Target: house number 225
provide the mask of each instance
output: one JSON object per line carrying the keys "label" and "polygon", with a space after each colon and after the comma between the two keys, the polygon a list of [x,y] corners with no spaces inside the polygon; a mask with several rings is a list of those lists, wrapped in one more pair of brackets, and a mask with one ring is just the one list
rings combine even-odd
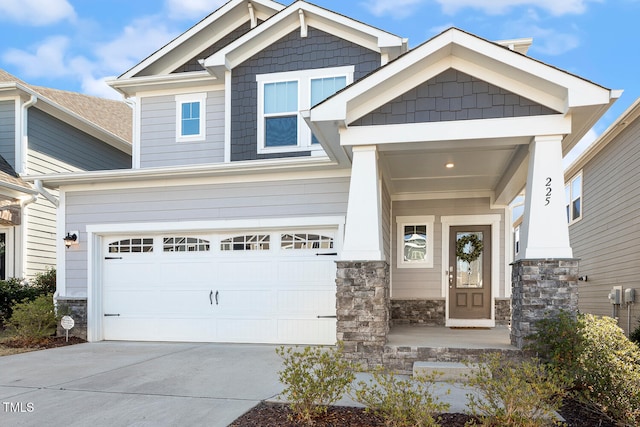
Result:
{"label": "house number 225", "polygon": [[545,206],[549,205],[551,198],[552,190],[551,185],[552,179],[549,177],[546,178],[545,189],[546,193],[545,194]]}

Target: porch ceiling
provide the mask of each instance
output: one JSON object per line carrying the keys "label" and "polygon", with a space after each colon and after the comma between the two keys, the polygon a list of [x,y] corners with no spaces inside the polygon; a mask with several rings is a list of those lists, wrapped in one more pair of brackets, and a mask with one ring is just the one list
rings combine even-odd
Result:
{"label": "porch ceiling", "polygon": [[[393,196],[414,194],[435,193],[445,197],[458,197],[462,195],[493,196],[509,165],[515,157],[518,147],[529,142],[525,137],[498,144],[486,145],[477,141],[473,144],[443,144],[404,144],[391,147],[379,146],[381,167],[390,191]],[[445,167],[450,163],[454,164],[452,168]]]}

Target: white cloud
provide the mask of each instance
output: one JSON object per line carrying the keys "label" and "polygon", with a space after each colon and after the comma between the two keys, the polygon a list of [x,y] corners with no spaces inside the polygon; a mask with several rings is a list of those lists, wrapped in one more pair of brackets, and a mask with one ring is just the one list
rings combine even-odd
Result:
{"label": "white cloud", "polygon": [[36,26],[43,26],[66,20],[74,21],[76,17],[74,9],[67,0],[2,0],[0,3],[0,19],[14,21],[21,24]]}
{"label": "white cloud", "polygon": [[376,16],[390,16],[397,19],[404,18],[411,15],[415,10],[418,5],[424,2],[424,0],[366,0],[360,4],[370,11],[369,12]]}
{"label": "white cloud", "polygon": [[60,77],[68,75],[69,71],[65,63],[65,59],[70,43],[70,38],[62,36],[55,36],[45,40],[43,43],[35,48],[33,53],[17,49],[9,49],[3,55],[3,61],[18,67],[21,69],[20,75],[26,78],[53,77]]}
{"label": "white cloud", "polygon": [[557,16],[568,14],[579,14],[584,13],[589,2],[600,2],[604,0],[489,0],[436,0],[441,6],[445,14],[454,14],[464,8],[472,8],[481,10],[485,13],[494,15],[507,13],[512,8],[518,6],[524,6],[535,7],[545,10],[551,14]]}
{"label": "white cloud", "polygon": [[535,10],[530,9],[519,19],[504,22],[504,32],[507,38],[520,37],[533,37],[533,44],[530,50],[547,55],[554,56],[560,55],[578,47],[580,45],[579,30],[573,26],[564,25],[561,29],[557,29],[548,27],[544,27],[540,24],[547,22],[539,17]]}
{"label": "white cloud", "polygon": [[572,149],[563,159],[563,168],[567,168],[569,166],[598,138],[598,135],[592,127],[585,135]]}
{"label": "white cloud", "polygon": [[169,13],[170,18],[175,19],[201,19],[213,12],[228,1],[226,0],[166,0],[166,7]]}

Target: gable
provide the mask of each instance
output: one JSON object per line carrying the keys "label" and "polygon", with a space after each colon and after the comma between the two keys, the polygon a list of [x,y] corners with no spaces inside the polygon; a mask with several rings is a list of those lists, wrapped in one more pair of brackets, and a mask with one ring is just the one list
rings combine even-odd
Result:
{"label": "gable", "polygon": [[[232,70],[231,110],[232,114],[231,135],[231,161],[283,157],[283,154],[257,154],[257,105],[258,85],[256,75],[354,65],[354,81],[360,79],[380,66],[380,53],[371,50],[313,27],[309,27],[307,37],[301,37],[299,30],[295,30],[256,54]],[[310,154],[307,151],[288,154],[297,156]]]}
{"label": "gable", "polygon": [[556,114],[553,110],[509,91],[460,71],[450,68],[351,123],[350,126],[361,126],[418,123],[447,121],[530,116]]}
{"label": "gable", "polygon": [[[190,72],[197,71],[204,71],[205,69],[201,66],[199,61],[204,59],[214,54],[251,30],[251,21],[248,21],[243,24],[192,58],[184,64],[173,71],[172,73]],[[260,23],[263,21],[259,20],[256,22]]]}

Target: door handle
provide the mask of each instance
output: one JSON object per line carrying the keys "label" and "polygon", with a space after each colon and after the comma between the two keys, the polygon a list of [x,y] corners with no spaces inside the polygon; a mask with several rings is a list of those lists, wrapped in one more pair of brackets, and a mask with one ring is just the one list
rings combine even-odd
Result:
{"label": "door handle", "polygon": [[210,301],[210,304],[213,305],[213,299],[212,301],[213,292],[211,289],[209,297]]}
{"label": "door handle", "polygon": [[218,305],[218,301],[219,293],[220,292],[216,291],[215,296],[216,305]]}

